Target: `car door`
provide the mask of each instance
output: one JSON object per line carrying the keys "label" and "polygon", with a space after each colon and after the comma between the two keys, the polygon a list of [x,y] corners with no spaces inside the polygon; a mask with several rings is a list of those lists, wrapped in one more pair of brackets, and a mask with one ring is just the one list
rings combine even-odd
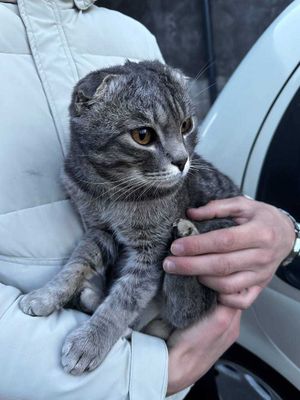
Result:
{"label": "car door", "polygon": [[[270,203],[291,213],[296,219],[300,221],[300,68],[297,67],[276,98],[263,123],[253,143],[244,173],[242,184],[243,191],[256,199]],[[300,259],[285,267],[280,267],[277,274],[255,303],[250,311],[245,314],[241,342],[248,348],[258,354],[300,389],[300,348],[299,344],[300,330]],[[255,335],[251,334],[255,329]]]}

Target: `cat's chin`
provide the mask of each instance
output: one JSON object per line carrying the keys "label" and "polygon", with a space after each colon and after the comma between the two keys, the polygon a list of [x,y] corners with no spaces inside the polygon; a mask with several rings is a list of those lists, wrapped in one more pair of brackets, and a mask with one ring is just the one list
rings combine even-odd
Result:
{"label": "cat's chin", "polygon": [[145,179],[147,186],[152,187],[153,190],[168,190],[172,188],[175,188],[181,185],[185,177],[182,173],[160,177],[150,179],[148,178]]}

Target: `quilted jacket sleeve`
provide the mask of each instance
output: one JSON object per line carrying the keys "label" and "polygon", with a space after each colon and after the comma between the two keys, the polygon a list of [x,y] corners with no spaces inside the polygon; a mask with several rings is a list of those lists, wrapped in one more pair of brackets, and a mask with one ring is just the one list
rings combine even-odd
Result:
{"label": "quilted jacket sleeve", "polygon": [[[47,317],[31,317],[24,314],[18,309],[18,300],[21,293],[17,288],[0,284],[0,398],[8,400],[14,399],[31,400],[80,400],[84,398],[91,400],[129,399],[134,400],[157,400],[165,398],[167,382],[167,351],[165,342],[159,339],[139,333],[134,332],[131,341],[124,339],[118,341],[102,365],[92,372],[79,376],[72,376],[64,372],[60,364],[60,353],[63,341],[67,333],[89,316],[73,310],[62,310]],[[174,396],[169,399],[180,399],[184,397],[184,392]]]}

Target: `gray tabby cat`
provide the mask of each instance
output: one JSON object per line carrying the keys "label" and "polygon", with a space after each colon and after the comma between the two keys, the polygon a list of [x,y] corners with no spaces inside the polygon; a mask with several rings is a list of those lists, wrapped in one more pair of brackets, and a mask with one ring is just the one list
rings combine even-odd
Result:
{"label": "gray tabby cat", "polygon": [[217,220],[192,223],[184,220],[186,208],[202,206],[211,200],[240,195],[239,191],[232,182],[194,152],[197,140],[195,111],[188,93],[188,83],[180,72],[156,61],[139,63],[127,62],[122,66],[117,66],[90,73],[77,84],[74,91],[70,108],[71,122],[71,144],[65,164],[64,183],[85,224],[86,232],[61,272],[42,288],[21,297],[20,308],[28,315],[45,316],[75,300],[83,310],[93,313],[89,320],[68,335],[62,350],[62,363],[65,370],[73,374],[78,374],[94,369],[100,364],[116,341],[132,326],[152,299],[156,298],[160,303],[162,319],[175,328],[185,328],[205,315],[216,303],[216,293],[200,284],[196,278],[164,274],[161,261],[167,256],[174,229],[177,221],[177,237],[233,225],[232,220]]}

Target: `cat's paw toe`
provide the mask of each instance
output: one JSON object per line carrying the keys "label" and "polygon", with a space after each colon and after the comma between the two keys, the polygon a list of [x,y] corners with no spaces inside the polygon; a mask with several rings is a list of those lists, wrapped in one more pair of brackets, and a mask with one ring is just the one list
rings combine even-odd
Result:
{"label": "cat's paw toe", "polygon": [[193,222],[190,221],[185,219],[179,219],[179,220],[175,222],[173,226],[174,232],[177,237],[184,237],[198,234],[199,233]]}
{"label": "cat's paw toe", "polygon": [[22,296],[19,302],[19,306],[22,311],[26,314],[33,316],[47,316],[51,314],[54,310],[58,308],[58,307],[53,298],[47,292],[43,292],[39,290],[37,290]]}
{"label": "cat's paw toe", "polygon": [[80,375],[84,372],[93,370],[101,363],[102,359],[100,351],[99,336],[96,328],[87,323],[73,331],[66,339],[62,349],[62,357],[61,361],[65,372],[75,375]]}

